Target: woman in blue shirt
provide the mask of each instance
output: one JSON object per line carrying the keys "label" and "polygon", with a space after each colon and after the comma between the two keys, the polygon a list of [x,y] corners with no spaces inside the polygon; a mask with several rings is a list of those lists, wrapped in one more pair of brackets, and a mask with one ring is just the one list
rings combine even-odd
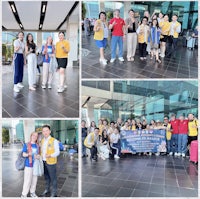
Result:
{"label": "woman in blue shirt", "polygon": [[44,55],[43,58],[43,77],[42,86],[40,86],[44,89],[46,89],[46,85],[48,82],[48,88],[51,89],[52,87],[52,85],[53,73],[49,71],[50,59],[51,57],[55,56],[55,48],[53,44],[53,40],[51,36],[49,36],[48,38],[47,36],[47,41],[45,45],[43,46],[42,47],[42,54]]}
{"label": "woman in blue shirt", "polygon": [[34,176],[33,173],[33,166],[35,158],[40,158],[39,151],[39,146],[37,143],[38,135],[36,132],[32,132],[30,138],[30,142],[24,144],[22,152],[23,152],[23,157],[26,157],[25,163],[24,176],[24,181],[22,193],[21,197],[23,198],[26,197],[30,190],[30,196],[33,197],[37,197],[36,193],[35,193],[37,182],[37,176]]}

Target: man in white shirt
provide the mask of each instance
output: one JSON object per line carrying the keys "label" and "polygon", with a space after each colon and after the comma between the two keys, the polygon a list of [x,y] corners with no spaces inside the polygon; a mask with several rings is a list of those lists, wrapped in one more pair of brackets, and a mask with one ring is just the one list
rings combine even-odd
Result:
{"label": "man in white shirt", "polygon": [[40,195],[42,196],[46,196],[50,191],[50,186],[52,185],[51,197],[57,197],[57,178],[56,173],[57,157],[58,157],[60,153],[59,146],[59,142],[55,138],[51,137],[50,132],[51,134],[50,126],[48,125],[44,125],[42,128],[42,133],[44,137],[41,141],[41,155],[43,160],[44,166],[45,187],[45,191]]}
{"label": "man in white shirt", "polygon": [[116,150],[116,155],[115,153],[114,158],[119,159],[120,157],[121,151],[120,136],[118,129],[117,128],[113,131],[115,132],[111,134],[110,137],[110,144],[111,148]]}

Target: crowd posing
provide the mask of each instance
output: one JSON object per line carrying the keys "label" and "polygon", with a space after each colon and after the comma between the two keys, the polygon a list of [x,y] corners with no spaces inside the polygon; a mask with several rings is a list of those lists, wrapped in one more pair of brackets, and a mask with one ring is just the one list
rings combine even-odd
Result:
{"label": "crowd posing", "polygon": [[[99,155],[103,160],[110,157],[119,158],[121,154],[120,131],[123,130],[139,130],[144,129],[148,130],[155,129],[166,129],[166,142],[167,154],[170,156],[180,156],[184,157],[189,156],[190,145],[192,141],[197,140],[198,136],[198,121],[191,112],[186,119],[182,114],[177,119],[175,114],[170,114],[170,119],[166,115],[163,120],[164,121],[156,120],[158,121],[152,120],[148,123],[146,119],[129,119],[126,121],[124,123],[120,117],[116,122],[112,121],[110,123],[105,119],[100,119],[97,126],[93,120],[88,128],[86,126],[86,122],[83,120],[81,124],[82,126],[82,157],[87,157],[86,149],[88,148],[91,154],[90,159],[97,161]],[[149,151],[148,155],[153,155]],[[154,155],[160,155],[159,152]],[[142,154],[147,155],[147,153]],[[141,155],[141,153],[138,154]]]}
{"label": "crowd posing", "polygon": [[[62,93],[67,87],[65,82],[66,77],[65,72],[67,66],[68,60],[68,54],[70,50],[70,46],[69,42],[65,38],[65,32],[58,32],[59,40],[54,47],[53,39],[50,35],[46,40],[46,44],[42,46],[41,55],[42,53],[42,62],[43,70],[42,79],[42,83],[41,87],[44,89],[51,89],[52,87],[53,76],[56,71],[58,71],[59,75],[58,89],[57,92]],[[14,55],[13,59],[14,67],[14,92],[19,93],[22,88],[24,87],[23,83],[24,65],[28,64],[27,65],[28,73],[28,82],[30,91],[35,91],[37,86],[36,84],[37,66],[39,70],[37,59],[37,47],[34,41],[33,35],[30,33],[28,33],[26,39],[26,44],[24,41],[24,32],[19,32],[17,36],[18,37],[14,42]]]}
{"label": "crowd posing", "polygon": [[[177,49],[178,38],[181,31],[181,24],[178,20],[178,16],[174,14],[170,21],[168,14],[159,13],[158,16],[154,13],[150,16],[149,12],[145,10],[144,15],[140,22],[135,16],[134,10],[129,10],[129,17],[125,20],[120,17],[120,10],[116,9],[113,14],[114,16],[108,23],[106,19],[106,12],[99,12],[99,19],[95,21],[94,28],[94,39],[98,48],[100,49],[100,57],[99,61],[104,65],[106,65],[108,61],[105,57],[104,50],[107,45],[109,35],[109,31],[111,31],[111,58],[110,63],[113,63],[116,59],[117,55],[116,54],[118,46],[118,57],[119,61],[124,62],[123,51],[123,44],[126,39],[127,43],[127,61],[134,61],[137,45],[139,45],[139,52],[140,60],[143,61],[147,59],[147,55],[150,54],[150,59],[155,59],[156,62],[161,63],[161,58],[167,57],[174,56]],[[168,43],[168,47],[166,50],[166,43]]]}

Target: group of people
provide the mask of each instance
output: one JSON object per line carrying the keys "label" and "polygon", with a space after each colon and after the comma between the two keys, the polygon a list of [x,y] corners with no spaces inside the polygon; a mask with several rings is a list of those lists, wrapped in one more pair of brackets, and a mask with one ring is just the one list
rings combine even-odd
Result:
{"label": "group of people", "polygon": [[[178,21],[178,16],[174,14],[170,23],[168,14],[159,13],[158,17],[154,12],[151,17],[149,12],[145,10],[143,18],[139,21],[135,16],[135,13],[133,9],[129,9],[129,17],[125,20],[120,17],[120,10],[116,9],[113,14],[114,16],[108,23],[106,19],[106,12],[99,12],[99,19],[95,21],[94,28],[94,39],[98,48],[100,49],[100,63],[106,65],[108,60],[105,59],[104,50],[107,44],[107,40],[109,36],[109,31],[111,31],[111,58],[110,62],[113,63],[116,59],[117,45],[118,47],[118,57],[119,61],[124,62],[123,53],[123,43],[126,38],[127,44],[127,61],[134,61],[137,45],[139,43],[139,56],[142,61],[147,59],[147,54],[150,54],[150,58],[155,60],[156,62],[161,63],[160,57],[164,58],[166,56],[170,57],[176,51],[179,34],[181,31],[181,25]],[[166,54],[166,42],[170,44]]]}
{"label": "group of people", "polygon": [[33,171],[34,163],[36,159],[42,158],[44,169],[45,186],[44,184],[45,189],[41,196],[45,196],[50,193],[51,198],[52,197],[57,197],[57,177],[56,173],[57,157],[58,157],[60,153],[59,146],[59,141],[49,135],[51,134],[50,126],[45,124],[42,128],[42,133],[44,137],[39,144],[38,139],[38,133],[36,132],[31,133],[29,142],[24,144],[22,149],[23,155],[26,159],[25,158],[24,180],[22,193],[21,198],[26,198],[29,192],[30,192],[30,197],[37,198],[35,197],[39,197],[36,194],[36,189],[38,176],[34,175]]}
{"label": "group of people", "polygon": [[[54,47],[53,40],[52,36],[47,37],[46,44],[42,46],[43,64],[42,84],[41,87],[45,90],[47,86],[51,90],[52,86],[53,75],[56,70],[59,72],[59,77],[58,92],[61,93],[67,88],[65,81],[66,77],[65,72],[67,66],[68,60],[68,55],[70,50],[70,46],[69,41],[65,40],[65,33],[61,31],[62,32],[58,32],[59,40]],[[14,42],[14,55],[13,59],[14,67],[14,92],[19,93],[22,88],[24,87],[23,82],[24,66],[27,62],[28,74],[28,78],[29,90],[35,91],[37,86],[36,83],[37,59],[37,47],[34,41],[33,35],[30,33],[27,34],[26,39],[26,44],[24,41],[24,32],[19,32],[17,36],[18,37]]]}
{"label": "group of people", "polygon": [[[81,124],[82,126],[82,157],[87,157],[86,148],[90,149],[91,155],[91,160],[96,160],[99,155],[102,159],[109,158],[109,154],[113,154],[115,158],[119,158],[121,154],[120,131],[125,130],[140,130],[144,129],[148,130],[157,129],[164,129],[166,133],[166,142],[167,154],[171,156],[180,156],[184,157],[189,156],[189,148],[192,141],[197,140],[198,136],[198,121],[191,112],[186,119],[182,114],[177,119],[175,114],[171,114],[170,120],[168,116],[163,117],[163,121],[157,120],[158,121],[152,120],[148,123],[146,119],[128,119],[127,121],[123,122],[121,118],[118,118],[116,122],[112,121],[108,123],[107,119],[99,119],[98,126],[93,120],[88,128],[86,126],[86,122],[83,120]],[[159,151],[156,155],[160,155]],[[151,151],[149,154],[152,155]],[[143,153],[146,155],[148,153]]]}
{"label": "group of people", "polygon": [[93,34],[93,30],[96,19],[95,18],[89,19],[90,18],[85,18],[82,23],[82,30],[85,32],[85,36],[91,36],[89,35]]}

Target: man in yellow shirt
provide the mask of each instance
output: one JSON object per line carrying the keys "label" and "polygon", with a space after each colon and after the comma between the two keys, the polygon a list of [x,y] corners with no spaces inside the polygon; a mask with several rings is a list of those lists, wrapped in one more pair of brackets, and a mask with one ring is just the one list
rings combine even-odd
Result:
{"label": "man in yellow shirt", "polygon": [[41,141],[41,155],[43,160],[44,166],[45,187],[45,191],[41,194],[41,196],[45,196],[50,192],[50,188],[52,184],[51,198],[52,197],[57,197],[57,178],[56,173],[57,157],[58,157],[60,153],[59,146],[59,141],[54,138],[50,136],[51,131],[49,125],[44,125],[42,128],[42,133],[44,137]]}
{"label": "man in yellow shirt", "polygon": [[169,57],[173,54],[174,57],[175,55],[175,53],[177,49],[178,39],[179,34],[181,31],[181,24],[177,21],[178,17],[177,15],[173,15],[172,18],[172,22],[170,22],[169,38],[169,43],[170,47],[169,45],[170,48],[166,56]]}
{"label": "man in yellow shirt", "polygon": [[70,50],[70,46],[69,41],[65,40],[64,39],[65,35],[64,32],[59,32],[58,37],[59,35],[59,40],[56,44],[56,56],[58,64],[59,76],[59,84],[58,93],[62,93],[67,87],[67,85],[64,85],[65,81],[65,71],[67,66],[68,60],[68,54]]}

